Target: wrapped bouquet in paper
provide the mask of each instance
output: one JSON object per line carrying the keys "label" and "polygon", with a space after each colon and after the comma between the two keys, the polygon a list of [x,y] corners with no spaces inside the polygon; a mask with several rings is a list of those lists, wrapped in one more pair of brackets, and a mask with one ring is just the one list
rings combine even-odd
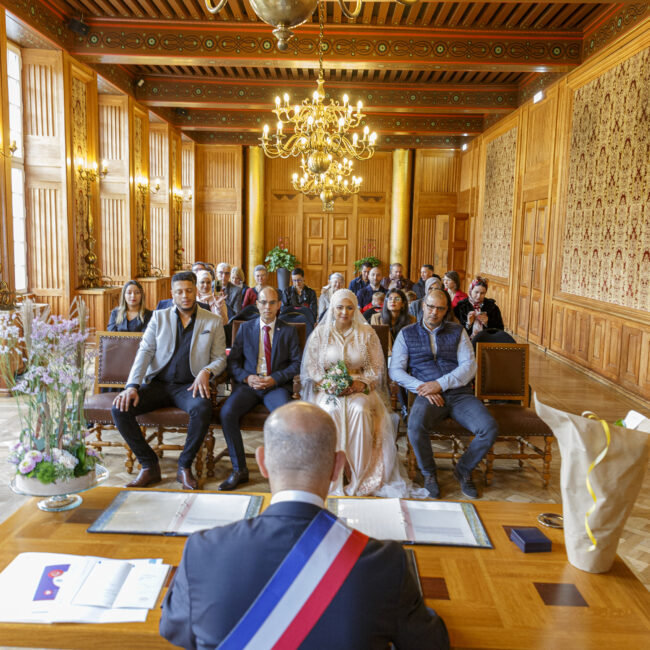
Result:
{"label": "wrapped bouquet in paper", "polygon": [[638,495],[648,461],[650,448],[650,420],[632,411],[619,426],[609,424],[593,413],[585,413],[581,416],[560,411],[541,403],[535,395],[534,402],[537,414],[552,430],[558,442],[561,455],[561,487],[566,551],[570,563],[579,569],[594,573],[607,572],[613,564],[621,532]]}

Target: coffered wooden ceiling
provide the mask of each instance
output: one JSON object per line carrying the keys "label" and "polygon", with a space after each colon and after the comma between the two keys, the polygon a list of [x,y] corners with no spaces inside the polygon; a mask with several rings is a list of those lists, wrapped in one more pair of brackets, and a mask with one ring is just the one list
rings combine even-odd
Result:
{"label": "coffered wooden ceiling", "polygon": [[[425,0],[408,7],[389,0],[365,1],[356,22],[345,19],[336,1],[327,0],[325,27],[325,89],[335,99],[346,93],[354,100],[362,99],[368,115],[366,121],[379,134],[379,147],[458,147],[576,66],[650,13],[650,4],[634,2],[611,3],[571,0],[564,2],[433,2]],[[217,16],[210,15],[201,0],[19,0],[0,0],[15,15],[89,64],[114,85],[125,90],[198,142],[255,144],[264,123],[273,123],[272,107],[275,95],[288,91],[294,103],[315,90],[318,26],[316,11],[309,22],[297,28],[286,52],[277,50],[271,27],[260,21],[247,0],[231,0]],[[82,20],[90,28],[86,35],[75,34],[67,27],[71,18]],[[39,16],[34,13],[34,4],[41,7]]]}

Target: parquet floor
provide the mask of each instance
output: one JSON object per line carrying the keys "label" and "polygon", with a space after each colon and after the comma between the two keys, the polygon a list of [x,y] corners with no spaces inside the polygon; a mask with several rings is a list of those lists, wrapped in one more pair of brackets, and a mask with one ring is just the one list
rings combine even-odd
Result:
{"label": "parquet floor", "polygon": [[[650,416],[650,410],[566,365],[531,347],[530,364],[530,380],[532,387],[542,401],[555,407],[574,413],[591,410],[610,421],[623,417],[631,407]],[[560,458],[558,448],[554,447],[551,482],[547,489],[543,488],[538,463],[526,465],[521,471],[515,461],[502,461],[495,463],[494,479],[491,486],[483,488],[482,495],[485,500],[532,502],[560,502],[559,476]],[[641,492],[626,525],[619,547],[619,554],[650,591],[650,472],[646,472]],[[20,427],[16,404],[13,399],[0,398],[0,522],[26,501],[27,497],[16,496],[9,488],[10,466],[5,462],[10,444],[15,440]],[[123,451],[116,449],[106,449],[105,457],[110,476],[106,485],[122,486],[130,479],[123,466]],[[443,498],[456,499],[462,498],[456,482],[451,475],[451,468],[443,459],[440,463],[439,477]],[[164,479],[160,486],[171,490],[179,486],[175,481],[177,452],[167,452],[161,463]],[[244,488],[253,491],[269,491],[268,484],[251,460],[251,482]],[[216,477],[205,482],[204,489],[214,490],[230,471],[230,463],[223,459],[217,466]],[[260,432],[244,433],[246,449],[252,452],[262,441]],[[401,437],[398,442],[401,458],[405,458],[405,438]],[[217,439],[218,449],[222,441]]]}

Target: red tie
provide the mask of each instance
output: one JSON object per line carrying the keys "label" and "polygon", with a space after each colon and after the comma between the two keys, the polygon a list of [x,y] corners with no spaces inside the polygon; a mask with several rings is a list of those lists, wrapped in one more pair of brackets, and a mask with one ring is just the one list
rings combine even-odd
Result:
{"label": "red tie", "polygon": [[266,363],[266,375],[270,377],[271,371],[271,346],[270,335],[269,333],[271,328],[267,325],[263,326],[264,334],[264,348]]}

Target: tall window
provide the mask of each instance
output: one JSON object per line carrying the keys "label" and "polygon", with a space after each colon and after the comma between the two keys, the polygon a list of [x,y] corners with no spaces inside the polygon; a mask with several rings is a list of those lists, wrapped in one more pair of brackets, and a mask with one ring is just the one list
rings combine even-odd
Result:
{"label": "tall window", "polygon": [[15,287],[15,291],[24,291],[28,289],[27,272],[27,255],[26,232],[24,155],[21,62],[20,50],[12,45],[8,45],[7,52],[10,143],[15,143],[16,147],[11,160],[11,178],[12,200]]}

